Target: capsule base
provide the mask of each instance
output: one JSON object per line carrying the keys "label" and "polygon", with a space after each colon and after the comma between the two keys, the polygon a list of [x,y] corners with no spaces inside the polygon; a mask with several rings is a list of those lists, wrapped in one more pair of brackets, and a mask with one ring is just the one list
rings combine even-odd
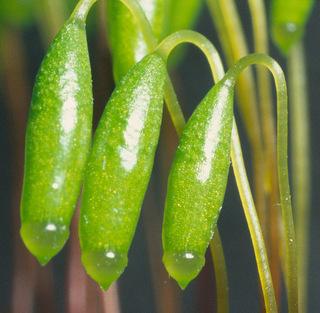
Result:
{"label": "capsule base", "polygon": [[106,291],[113,282],[118,279],[123,272],[127,264],[128,260],[126,255],[115,252],[111,250],[103,250],[101,251],[83,251],[81,259],[84,266],[88,275],[94,280],[98,283],[101,288]]}
{"label": "capsule base", "polygon": [[20,230],[20,234],[22,238],[24,243],[28,249],[37,259],[42,266],[46,265],[64,246],[69,236],[69,229],[65,226],[59,225],[55,223],[51,222],[43,222],[31,221],[33,222],[23,223]]}
{"label": "capsule base", "polygon": [[181,289],[185,289],[190,282],[192,280],[198,275],[205,263],[205,259],[204,257],[192,252],[175,253],[169,252],[165,252],[163,258],[163,262],[170,276],[176,280],[179,285]]}

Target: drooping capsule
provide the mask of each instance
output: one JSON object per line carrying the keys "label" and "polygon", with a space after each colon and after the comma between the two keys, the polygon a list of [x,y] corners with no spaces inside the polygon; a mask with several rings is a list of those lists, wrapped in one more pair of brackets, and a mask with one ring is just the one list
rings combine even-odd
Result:
{"label": "drooping capsule", "polygon": [[292,46],[304,35],[305,25],[307,21],[313,6],[314,2],[313,0],[272,0],[271,7],[271,32],[273,40],[275,43],[284,54],[287,54]]}
{"label": "drooping capsule", "polygon": [[42,265],[46,264],[49,260],[61,250],[69,236],[69,226],[80,191],[83,175],[91,140],[92,118],[92,91],[91,72],[87,44],[85,25],[86,16],[93,1],[82,1],[78,6],[71,17],[65,24],[52,43],[42,63],[35,82],[27,124],[25,154],[25,167],[23,189],[21,204],[21,236],[26,246]]}
{"label": "drooping capsule", "polygon": [[[116,83],[127,73],[130,68],[144,57],[148,52],[147,46],[142,33],[135,18],[126,6],[119,0],[107,0],[107,23],[108,39],[110,44],[112,56],[113,70]],[[157,39],[161,39],[164,34],[166,22],[168,0],[136,0],[144,11],[147,18]]]}
{"label": "drooping capsule", "polygon": [[127,256],[136,227],[143,199],[149,180],[154,160],[154,156],[158,141],[162,117],[163,97],[163,91],[166,74],[165,64],[161,57],[156,54],[151,54],[135,65],[119,83],[107,105],[97,129],[85,176],[79,231],[82,255],[82,262],[88,273],[104,290],[120,276],[127,264]]}
{"label": "drooping capsule", "polygon": [[163,225],[162,237],[164,254],[163,261],[168,272],[178,283],[183,290],[190,281],[196,277],[205,263],[205,252],[214,233],[224,197],[228,176],[230,160],[231,133],[233,121],[233,80],[225,79],[216,84],[201,102],[189,120],[183,132],[171,168],[168,183]]}

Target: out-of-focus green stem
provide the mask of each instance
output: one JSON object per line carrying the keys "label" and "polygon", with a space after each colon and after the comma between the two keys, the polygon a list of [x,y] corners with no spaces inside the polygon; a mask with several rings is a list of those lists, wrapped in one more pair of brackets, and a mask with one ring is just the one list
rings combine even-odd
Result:
{"label": "out-of-focus green stem", "polygon": [[[279,196],[277,176],[275,126],[272,104],[272,99],[270,79],[267,69],[258,66],[257,71],[257,78],[259,101],[261,112],[262,131],[265,151],[264,153],[265,171],[264,175],[265,181],[265,190],[267,198],[267,213],[269,222],[265,228],[266,235],[268,240],[270,264],[271,268],[277,301],[280,302],[281,273],[279,263],[279,226],[278,222],[279,218],[279,213],[275,204],[279,202]],[[254,41],[254,49],[256,53],[264,53],[268,54],[269,49],[268,44],[267,25],[265,7],[263,0],[248,0],[251,15]]]}
{"label": "out-of-focus green stem", "polygon": [[285,78],[282,70],[278,63],[268,56],[264,54],[252,54],[243,58],[225,74],[231,77],[236,77],[245,69],[250,65],[257,64],[266,66],[272,73],[275,81],[277,97],[277,149],[278,175],[283,225],[284,229],[285,247],[284,260],[285,258],[285,272],[287,288],[289,313],[294,313],[298,312],[298,296],[297,273],[297,263],[296,246],[294,225],[292,212],[290,186],[289,185],[288,160],[288,119],[287,96],[287,91]]}
{"label": "out-of-focus green stem", "polygon": [[[265,211],[264,182],[264,155],[259,117],[257,103],[256,87],[254,81],[252,71],[248,70],[240,75],[237,85],[237,95],[240,111],[248,137],[251,149],[251,153],[253,162],[254,178],[254,196],[260,219],[264,229],[266,224]],[[227,57],[227,62],[229,66],[233,65],[240,58],[248,54],[248,50],[245,39],[241,23],[234,0],[207,0],[208,5],[213,18],[213,21],[218,31],[218,35],[222,44],[224,51]]]}
{"label": "out-of-focus green stem", "polygon": [[[265,160],[268,164],[266,172],[267,172],[266,183],[266,190],[270,192],[272,188],[271,185],[275,182],[272,177],[274,168],[276,170],[275,161],[276,157],[275,148],[275,130],[272,106],[272,101],[270,81],[269,74],[266,69],[259,67],[257,69],[257,75],[259,98],[261,109],[261,115],[263,126],[263,135],[265,146],[265,150],[266,156]],[[264,53],[268,54],[268,47],[267,26],[265,8],[262,0],[248,0],[252,20],[254,40],[254,49],[256,53]]]}
{"label": "out-of-focus green stem", "polygon": [[290,97],[289,101],[291,112],[291,133],[292,155],[292,163],[293,201],[293,205],[295,209],[295,216],[297,236],[298,268],[299,302],[299,312],[307,312],[307,299],[308,291],[307,266],[309,251],[309,246],[310,200],[310,180],[310,154],[309,131],[309,115],[307,90],[308,86],[307,82],[303,44],[300,42],[290,50],[288,62],[289,78],[289,93]]}
{"label": "out-of-focus green stem", "polygon": [[36,6],[36,18],[39,25],[39,29],[43,42],[47,47],[59,30],[63,24],[66,18],[66,8],[63,0],[54,0],[56,1],[48,0],[36,0],[37,5]]}

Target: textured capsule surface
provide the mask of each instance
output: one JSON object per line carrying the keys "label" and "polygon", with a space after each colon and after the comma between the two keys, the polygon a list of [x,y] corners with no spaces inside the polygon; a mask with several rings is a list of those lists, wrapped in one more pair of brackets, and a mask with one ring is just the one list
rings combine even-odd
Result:
{"label": "textured capsule surface", "polygon": [[27,125],[25,155],[25,169],[23,191],[21,203],[21,235],[25,244],[33,255],[37,257],[41,264],[45,264],[62,249],[69,235],[69,225],[80,191],[86,161],[91,141],[92,115],[92,90],[91,73],[84,22],[78,19],[70,19],[63,27],[51,45],[42,63],[35,82]]}
{"label": "textured capsule surface", "polygon": [[107,289],[111,283],[120,276],[127,264],[127,256],[136,227],[142,203],[153,165],[155,152],[157,145],[162,117],[163,97],[163,89],[166,71],[164,62],[156,53],[146,57],[134,66],[120,82],[110,98],[99,124],[94,139],[94,143],[89,159],[85,177],[80,222],[80,238],[82,254],[82,260],[87,272],[103,289]]}
{"label": "textured capsule surface", "polygon": [[[133,15],[121,1],[117,0],[107,0],[107,22],[108,38],[111,46],[113,69],[115,79],[117,83],[129,70],[129,69],[146,55],[148,51],[143,35]],[[167,4],[168,0],[137,0],[144,12],[151,26],[156,38],[159,39],[164,35],[166,22]]]}
{"label": "textured capsule surface", "polygon": [[205,253],[214,231],[223,201],[228,177],[230,158],[231,135],[233,116],[233,83],[227,80],[216,84],[202,101],[187,123],[180,140],[169,175],[162,236],[164,253],[163,261],[169,274],[179,283],[180,287],[184,289],[193,278],[199,273],[205,262]]}
{"label": "textured capsule surface", "polygon": [[271,4],[271,32],[273,40],[275,43],[284,54],[287,54],[292,46],[303,36],[305,25],[309,16],[314,3],[314,0],[273,0]]}

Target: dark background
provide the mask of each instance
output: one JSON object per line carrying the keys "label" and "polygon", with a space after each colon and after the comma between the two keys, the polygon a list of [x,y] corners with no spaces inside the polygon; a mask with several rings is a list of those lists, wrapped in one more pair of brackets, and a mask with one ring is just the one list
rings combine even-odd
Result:
{"label": "dark background", "polygon": [[[18,235],[17,217],[19,213],[19,206],[23,153],[23,141],[26,111],[31,98],[31,88],[38,68],[45,51],[36,24],[26,28],[9,30],[20,40],[21,46],[16,46],[24,56],[23,78],[20,71],[12,73],[9,79],[5,71],[11,66],[1,61],[0,120],[0,313],[14,312],[11,303],[18,301],[23,309],[28,307],[28,294],[32,289],[36,290],[34,297],[34,312],[66,312],[70,280],[69,252],[72,244],[67,244],[63,251],[52,261],[48,269],[40,269],[30,258],[22,245],[18,245],[18,255],[14,247],[15,239]],[[163,129],[154,171],[142,211],[141,217],[129,256],[129,265],[119,280],[120,300],[122,312],[133,313],[168,312],[198,313],[215,312],[215,295],[212,266],[209,253],[206,266],[201,273],[183,293],[166,274],[161,262],[161,226],[166,180],[171,159],[177,139],[170,121],[166,118],[163,124]],[[231,170],[226,196],[219,223],[228,270],[230,289],[230,312],[245,313],[260,312],[261,303],[255,262],[250,239]],[[307,69],[309,78],[310,116],[312,159],[312,204],[310,236],[309,287],[309,312],[320,312],[320,264],[319,191],[319,146],[318,142],[320,107],[317,101],[320,97],[320,21],[319,17],[320,5],[317,1],[307,28],[305,39],[305,45],[307,53]],[[172,75],[185,114],[188,118],[198,103],[212,85],[210,72],[205,59],[195,47],[189,47],[183,61]],[[110,58],[102,29],[96,26],[89,33],[89,44],[93,73],[95,101],[95,120],[97,121],[105,103],[113,88]],[[197,30],[207,36],[221,50],[209,13],[206,6],[199,17]],[[252,49],[251,23],[247,1],[237,1],[248,41]],[[88,286],[86,295],[92,306],[85,312],[103,312],[99,308],[100,295],[93,283],[85,281]],[[285,69],[287,64],[271,43],[271,54]],[[247,143],[241,131],[245,157],[250,172],[250,162]],[[12,50],[12,63],[18,63],[19,51]],[[2,51],[12,37],[2,37],[1,46]],[[20,289],[13,287],[15,278]],[[73,239],[74,245],[77,246],[77,239]],[[22,264],[17,272],[17,264]],[[283,313],[287,309],[283,303]]]}

